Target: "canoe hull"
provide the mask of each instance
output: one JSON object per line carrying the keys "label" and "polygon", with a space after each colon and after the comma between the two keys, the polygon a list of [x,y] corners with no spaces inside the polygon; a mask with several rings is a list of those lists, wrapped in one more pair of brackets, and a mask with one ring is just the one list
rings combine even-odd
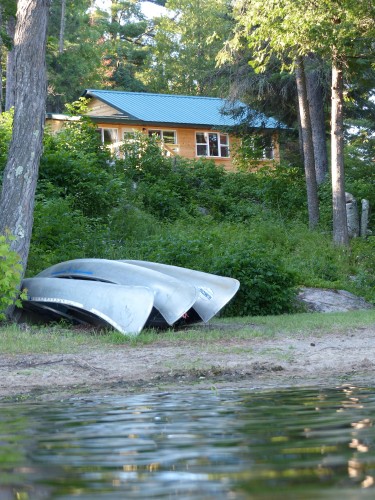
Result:
{"label": "canoe hull", "polygon": [[239,281],[233,278],[220,276],[203,272],[175,266],[146,261],[130,260],[124,260],[123,262],[162,273],[180,281],[187,285],[194,286],[197,291],[197,297],[195,302],[192,307],[203,321],[207,322],[221,310],[234,296],[238,290],[240,285]]}
{"label": "canoe hull", "polygon": [[143,328],[153,308],[154,295],[151,289],[146,287],[117,285],[106,283],[56,278],[36,278],[23,279],[22,288],[27,290],[28,299],[23,302],[24,308],[42,316],[73,320],[79,323],[87,323],[97,326],[107,326],[112,327],[124,334],[137,335]]}
{"label": "canoe hull", "polygon": [[166,327],[175,323],[190,309],[197,299],[197,291],[194,286],[189,285],[168,275],[149,269],[123,262],[103,259],[77,259],[57,264],[46,269],[36,276],[40,278],[70,278],[111,283],[120,285],[133,286],[144,286],[152,289],[154,293],[154,307],[159,311],[160,315],[155,315],[155,324],[163,326],[163,319]]}

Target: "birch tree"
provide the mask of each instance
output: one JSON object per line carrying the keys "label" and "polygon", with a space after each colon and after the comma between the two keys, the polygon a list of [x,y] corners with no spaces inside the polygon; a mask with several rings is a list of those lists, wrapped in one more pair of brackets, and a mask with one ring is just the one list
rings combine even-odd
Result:
{"label": "birch tree", "polygon": [[15,107],[12,135],[7,162],[3,176],[2,191],[0,201],[0,234],[5,234],[8,230],[15,238],[10,247],[19,254],[22,264],[24,273],[26,267],[32,230],[35,192],[38,174],[39,162],[42,150],[42,143],[45,115],[46,83],[45,56],[47,21],[49,4],[48,0],[18,0],[17,17],[14,40],[15,68]]}

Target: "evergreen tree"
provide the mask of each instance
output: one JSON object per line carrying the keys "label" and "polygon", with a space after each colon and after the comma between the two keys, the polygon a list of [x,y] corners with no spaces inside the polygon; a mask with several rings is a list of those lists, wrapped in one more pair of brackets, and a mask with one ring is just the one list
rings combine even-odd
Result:
{"label": "evergreen tree", "polygon": [[217,54],[230,31],[232,21],[229,15],[230,8],[228,0],[168,0],[165,6],[169,11],[169,15],[165,15],[155,20],[155,33],[149,68],[144,74],[143,79],[148,88],[155,92],[159,92],[194,95],[210,95],[214,96],[227,93],[228,87],[228,79],[220,77],[215,69]]}
{"label": "evergreen tree", "polygon": [[112,0],[110,4],[110,8],[106,18],[102,25],[103,33],[103,65],[105,72],[105,78],[102,86],[129,91],[144,91],[146,89],[139,77],[144,65],[148,54],[150,37],[152,30],[149,26],[148,22],[143,14],[138,0]]}
{"label": "evergreen tree", "polygon": [[77,99],[82,92],[84,88],[97,86],[102,84],[102,73],[100,69],[102,60],[102,40],[101,23],[103,15],[99,10],[91,8],[91,0],[60,0],[52,2],[48,33],[47,59],[48,77],[48,89],[47,110],[53,112],[63,112],[65,103],[71,102]]}

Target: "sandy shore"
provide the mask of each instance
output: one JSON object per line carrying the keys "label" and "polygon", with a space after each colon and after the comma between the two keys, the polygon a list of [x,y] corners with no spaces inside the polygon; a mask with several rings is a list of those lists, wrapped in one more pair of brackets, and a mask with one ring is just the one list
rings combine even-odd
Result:
{"label": "sandy shore", "polygon": [[165,341],[161,335],[160,340],[153,344],[140,347],[131,347],[127,345],[97,349],[83,349],[79,354],[29,355],[0,355],[0,401],[41,400],[62,399],[83,394],[121,394],[144,391],[184,390],[192,385],[196,388],[219,387],[237,387],[261,389],[315,385],[332,386],[346,383],[363,386],[375,384],[375,326],[370,328],[355,329],[344,333],[323,333],[315,336],[301,335],[288,336],[280,334],[270,339],[259,338],[243,340],[236,339],[216,341],[212,343],[182,341],[176,344]]}

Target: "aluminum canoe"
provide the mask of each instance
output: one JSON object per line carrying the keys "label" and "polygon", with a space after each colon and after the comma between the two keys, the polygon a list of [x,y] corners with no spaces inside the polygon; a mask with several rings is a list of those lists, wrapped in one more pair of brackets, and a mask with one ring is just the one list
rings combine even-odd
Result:
{"label": "aluminum canoe", "polygon": [[143,328],[153,307],[154,295],[151,289],[146,287],[116,285],[108,283],[56,278],[44,278],[37,277],[24,279],[22,283],[22,288],[26,288],[28,299],[22,302],[25,309],[42,316],[46,316],[54,319],[65,318],[81,323],[111,326],[124,334],[137,335]]}
{"label": "aluminum canoe", "polygon": [[194,285],[157,270],[139,266],[128,262],[103,259],[75,259],[54,265],[44,270],[36,276],[40,278],[66,278],[105,282],[120,285],[144,286],[154,291],[154,307],[160,314],[151,313],[147,326],[164,326],[172,325],[182,318],[196,302],[198,293]]}
{"label": "aluminum canoe", "polygon": [[212,274],[171,265],[157,263],[145,261],[131,260],[120,260],[122,262],[149,269],[174,278],[188,285],[194,286],[198,292],[196,300],[193,305],[192,308],[204,322],[207,322],[225,306],[233,297],[239,289],[240,283],[237,279]]}

